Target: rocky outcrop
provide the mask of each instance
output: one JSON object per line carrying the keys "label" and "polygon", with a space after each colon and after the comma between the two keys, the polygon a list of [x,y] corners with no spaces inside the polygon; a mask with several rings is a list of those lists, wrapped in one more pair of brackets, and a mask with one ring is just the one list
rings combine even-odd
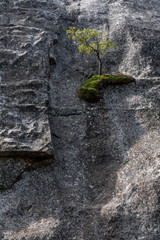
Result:
{"label": "rocky outcrop", "polygon": [[[0,126],[0,164],[1,168],[0,181],[0,185],[1,189],[11,186],[25,169],[30,167],[31,163],[38,161],[43,158],[50,161],[53,157],[53,149],[51,139],[50,129],[48,117],[48,93],[49,85],[47,72],[49,72],[48,66],[49,58],[48,51],[50,43],[47,38],[47,32],[39,26],[38,20],[43,21],[39,15],[33,16],[34,8],[30,10],[31,4],[29,1],[1,1],[1,38],[0,63],[1,67],[0,76],[0,109],[1,113]],[[17,168],[17,162],[21,161],[22,159],[26,161],[22,166]],[[36,23],[32,25],[32,17],[36,17]]]}
{"label": "rocky outcrop", "polygon": [[[1,142],[0,157],[0,186],[1,190],[0,197],[0,240],[29,240],[33,239],[54,240],[118,240],[122,239],[129,240],[157,240],[160,234],[159,223],[159,188],[160,184],[159,161],[160,120],[159,103],[160,99],[159,44],[159,15],[160,5],[158,0],[149,1],[145,0],[106,0],[76,1],[66,0],[62,1],[44,0],[9,0],[0,2],[1,20],[1,46],[0,99],[1,122],[0,131]],[[95,57],[78,54],[76,47],[66,36],[65,30],[70,26],[87,27],[96,27],[107,32],[117,47],[103,57],[103,72],[129,74],[136,78],[136,82],[123,86],[109,86],[104,91],[104,97],[97,103],[91,104],[79,99],[77,95],[77,89],[91,76],[97,73],[97,63]],[[53,148],[55,157],[53,163],[47,166],[42,166],[39,162],[48,163],[53,157]],[[32,163],[40,164],[41,168],[35,168]]]}

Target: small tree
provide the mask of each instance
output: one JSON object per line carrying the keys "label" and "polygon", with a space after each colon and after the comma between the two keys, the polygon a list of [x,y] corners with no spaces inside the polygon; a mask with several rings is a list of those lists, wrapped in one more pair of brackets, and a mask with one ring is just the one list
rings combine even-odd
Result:
{"label": "small tree", "polygon": [[79,52],[84,52],[88,54],[94,54],[96,55],[99,62],[99,75],[102,75],[102,64],[101,55],[104,55],[110,48],[114,47],[114,43],[106,36],[106,34],[96,29],[89,29],[84,28],[82,31],[78,29],[77,31],[75,27],[70,27],[66,32],[69,38],[78,43],[78,48]]}

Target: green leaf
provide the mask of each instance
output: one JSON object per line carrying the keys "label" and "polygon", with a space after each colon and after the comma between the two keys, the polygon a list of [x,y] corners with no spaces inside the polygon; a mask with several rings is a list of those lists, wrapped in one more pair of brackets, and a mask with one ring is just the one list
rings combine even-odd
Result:
{"label": "green leaf", "polygon": [[69,27],[69,29],[65,31],[69,39],[71,39],[75,42],[77,43],[78,50],[79,52],[83,52],[87,54],[95,54],[97,57],[99,61],[100,57],[100,56],[106,54],[109,49],[114,47],[115,46],[113,42],[106,36],[106,34],[101,31],[99,31],[95,28],[91,29],[85,28],[83,30],[77,29],[76,31],[76,27]]}

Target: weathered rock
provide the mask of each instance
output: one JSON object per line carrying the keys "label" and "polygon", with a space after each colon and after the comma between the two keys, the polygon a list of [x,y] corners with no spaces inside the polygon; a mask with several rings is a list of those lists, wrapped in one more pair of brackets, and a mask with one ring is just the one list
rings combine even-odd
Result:
{"label": "weathered rock", "polygon": [[[0,85],[0,112],[1,116],[0,123],[0,161],[4,159],[4,154],[7,162],[14,157],[9,164],[13,164],[13,169],[18,175],[25,170],[20,171],[21,167],[17,172],[16,167],[16,161],[23,156],[23,159],[27,159],[27,161],[37,161],[42,155],[50,160],[53,156],[53,149],[51,139],[50,129],[48,117],[48,92],[49,84],[47,75],[49,58],[48,52],[49,46],[49,42],[47,38],[47,31],[40,28],[38,21],[42,21],[40,14],[38,10],[36,17],[32,13],[32,9],[29,10],[26,6],[31,7],[31,1],[1,1],[1,45],[0,54],[1,58]],[[2,184],[4,179],[0,177],[1,187],[5,189],[7,185]],[[12,185],[15,180],[16,175],[14,178],[10,177],[9,180]],[[3,167],[3,173],[8,175],[8,167],[6,167],[6,172]],[[34,25],[31,24],[32,21],[36,21]],[[14,166],[13,161],[15,161]]]}
{"label": "weathered rock", "polygon": [[[89,0],[73,1],[37,0],[33,1],[9,0],[0,2],[1,20],[1,86],[0,90],[1,106],[1,150],[1,157],[10,152],[12,156],[8,156],[6,163],[2,160],[0,175],[3,186],[9,189],[0,193],[0,240],[31,240],[36,239],[51,240],[124,240],[158,240],[160,235],[159,220],[159,185],[160,174],[159,169],[160,116],[159,105],[160,101],[159,42],[159,16],[160,4],[158,0],[149,1],[145,0]],[[76,91],[88,77],[97,73],[97,63],[94,56],[85,56],[77,52],[76,47],[67,39],[65,31],[71,25],[80,27],[96,27],[107,32],[116,44],[116,48],[103,57],[103,72],[112,73],[120,72],[132,75],[137,78],[137,82],[124,86],[111,86],[104,90],[104,98],[97,104],[88,104],[78,98]],[[25,172],[29,166],[31,153],[42,153],[46,154],[52,152],[52,142],[56,159],[51,165]],[[29,161],[25,160],[24,151],[27,151],[27,157]],[[15,151],[18,154],[22,153],[21,157],[14,156]],[[52,136],[51,143],[50,128]]]}

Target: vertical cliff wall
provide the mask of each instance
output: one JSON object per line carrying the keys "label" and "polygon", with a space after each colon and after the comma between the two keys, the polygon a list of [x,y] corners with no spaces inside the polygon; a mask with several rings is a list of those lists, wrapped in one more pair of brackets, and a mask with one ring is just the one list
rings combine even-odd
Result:
{"label": "vertical cliff wall", "polygon": [[[60,1],[56,0],[9,0],[0,2],[1,25],[0,50],[0,110],[1,114],[0,135],[0,240],[29,240],[33,239],[58,240],[112,240],[143,240],[158,240],[160,235],[159,220],[159,168],[160,116],[159,107],[160,99],[159,42],[160,38],[159,29],[159,16],[160,4],[158,0],[149,1],[145,0],[98,0],[79,0],[75,1],[69,0]],[[75,45],[67,39],[65,31],[69,26],[86,27],[95,27],[106,32],[117,46],[103,58],[103,72],[110,73],[120,72],[130,74],[136,77],[136,83],[120,86],[111,86],[104,89],[104,98],[96,104],[89,104],[79,99],[76,91],[87,78],[96,73],[98,64],[93,56],[88,56],[78,53]],[[53,160],[52,165],[35,167],[43,162],[47,164]]]}

